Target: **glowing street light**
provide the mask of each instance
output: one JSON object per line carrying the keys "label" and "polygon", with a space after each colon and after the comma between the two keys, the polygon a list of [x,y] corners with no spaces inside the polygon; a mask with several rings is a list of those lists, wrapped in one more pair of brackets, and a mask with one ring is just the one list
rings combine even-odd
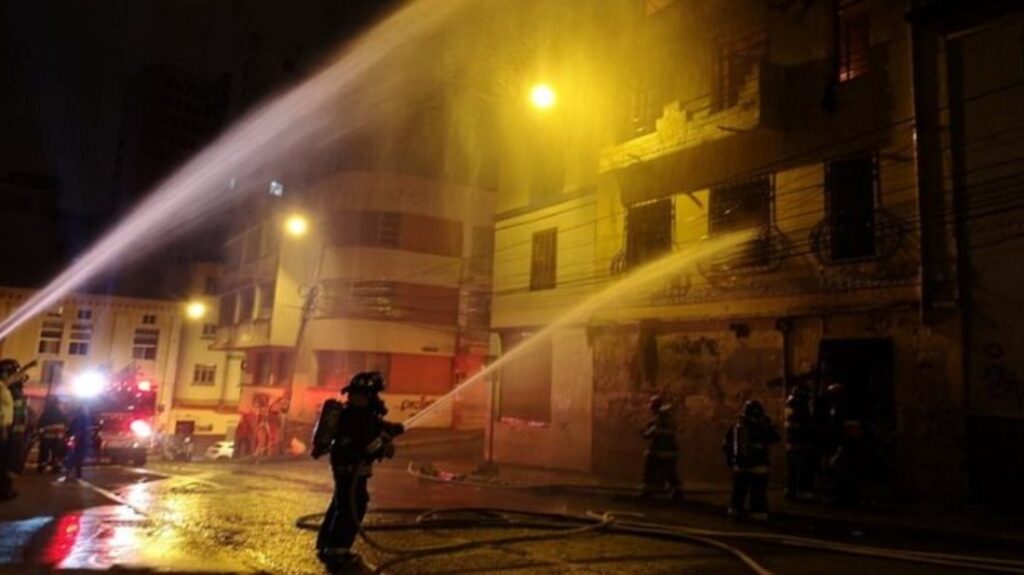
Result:
{"label": "glowing street light", "polygon": [[78,397],[83,399],[92,398],[102,393],[107,384],[107,379],[99,371],[89,370],[78,375],[71,381],[71,389],[73,394]]}
{"label": "glowing street light", "polygon": [[206,304],[200,301],[190,301],[185,308],[186,316],[192,320],[198,320],[203,318],[207,312],[207,308]]}
{"label": "glowing street light", "polygon": [[553,88],[547,84],[542,83],[534,86],[530,93],[530,101],[533,106],[541,110],[547,110],[551,108],[556,104],[557,96]]}
{"label": "glowing street light", "polygon": [[293,214],[286,219],[284,226],[285,231],[290,235],[294,237],[300,237],[307,234],[309,227],[309,222],[307,218],[299,214]]}

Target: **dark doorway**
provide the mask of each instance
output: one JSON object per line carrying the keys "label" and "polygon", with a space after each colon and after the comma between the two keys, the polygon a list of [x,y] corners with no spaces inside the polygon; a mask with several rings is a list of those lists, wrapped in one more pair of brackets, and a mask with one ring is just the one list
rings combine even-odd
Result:
{"label": "dark doorway", "polygon": [[821,341],[819,348],[820,389],[816,390],[816,396],[821,397],[825,392],[824,387],[830,382],[838,382],[844,386],[851,410],[872,430],[892,429],[895,425],[895,414],[892,382],[893,360],[893,345],[891,339],[831,339]]}

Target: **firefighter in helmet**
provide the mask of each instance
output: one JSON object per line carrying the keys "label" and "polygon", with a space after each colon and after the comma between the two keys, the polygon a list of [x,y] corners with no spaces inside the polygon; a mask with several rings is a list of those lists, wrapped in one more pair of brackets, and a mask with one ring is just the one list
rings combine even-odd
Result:
{"label": "firefighter in helmet", "polygon": [[8,472],[16,468],[12,459],[12,438],[15,415],[15,400],[10,387],[21,381],[21,368],[19,362],[10,358],[0,360],[0,500],[7,500],[15,498],[18,494],[14,491]]}
{"label": "firefighter in helmet", "polygon": [[358,556],[350,550],[359,530],[369,502],[367,483],[374,462],[394,455],[393,438],[404,432],[404,426],[383,419],[388,410],[379,394],[386,386],[383,378],[379,372],[363,372],[355,375],[341,391],[346,397],[344,404],[332,398],[324,403],[313,437],[312,457],[317,458],[329,453],[335,488],[332,499],[321,525],[317,540],[318,558],[331,570],[342,568],[346,565],[358,561]]}
{"label": "firefighter in helmet", "polygon": [[786,482],[785,495],[788,499],[808,498],[814,496],[814,485],[820,453],[818,434],[815,428],[809,388],[803,381],[797,381],[786,400],[785,411]]}
{"label": "firefighter in helmet", "polygon": [[[770,461],[770,445],[779,441],[779,435],[760,402],[756,400],[748,400],[744,405],[738,421],[728,431],[722,444],[727,464],[733,470],[733,483],[729,511],[730,517],[741,518],[748,513],[753,520],[767,520],[767,490]],[[749,495],[749,511],[747,505]]]}
{"label": "firefighter in helmet", "polygon": [[37,472],[42,473],[48,469],[54,472],[60,472],[65,453],[65,444],[64,440],[68,422],[67,418],[60,408],[57,399],[52,396],[46,399],[43,410],[38,420],[39,452],[37,464]]}
{"label": "firefighter in helmet", "polygon": [[670,498],[682,499],[683,493],[677,469],[678,461],[678,446],[676,438],[676,426],[671,402],[661,394],[650,397],[649,406],[652,418],[642,432],[642,436],[648,442],[645,454],[642,496],[650,496],[666,487]]}

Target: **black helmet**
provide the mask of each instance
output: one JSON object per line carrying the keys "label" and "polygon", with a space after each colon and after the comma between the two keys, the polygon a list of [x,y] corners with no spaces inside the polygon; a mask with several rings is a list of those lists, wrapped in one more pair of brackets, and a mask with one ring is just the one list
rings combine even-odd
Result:
{"label": "black helmet", "polygon": [[787,401],[804,402],[810,400],[810,392],[806,385],[798,382],[791,390]]}
{"label": "black helmet", "polygon": [[384,389],[385,385],[384,379],[380,372],[374,371],[368,372],[360,372],[353,376],[348,384],[341,389],[341,393],[361,392],[370,395],[375,395],[380,393]]}
{"label": "black helmet", "polygon": [[654,413],[658,413],[662,411],[665,411],[671,408],[671,402],[665,395],[659,394],[655,394],[650,397],[649,402],[649,408]]}
{"label": "black helmet", "polygon": [[750,418],[763,417],[765,413],[763,405],[757,400],[749,400],[744,403],[743,410],[743,418]]}
{"label": "black helmet", "polygon": [[16,359],[7,358],[0,360],[0,376],[5,378],[17,372],[21,369],[20,363]]}

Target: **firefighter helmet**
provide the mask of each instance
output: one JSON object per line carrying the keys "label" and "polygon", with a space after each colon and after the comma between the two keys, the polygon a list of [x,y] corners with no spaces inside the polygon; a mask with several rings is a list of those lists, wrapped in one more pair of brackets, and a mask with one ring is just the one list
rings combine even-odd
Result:
{"label": "firefighter helmet", "polygon": [[0,377],[6,378],[13,374],[18,372],[21,368],[20,364],[16,359],[7,358],[0,360]]}
{"label": "firefighter helmet", "polygon": [[766,414],[763,405],[757,400],[749,400],[744,403],[743,410],[743,418],[751,418],[762,417]]}
{"label": "firefighter helmet", "polygon": [[787,401],[804,402],[810,400],[810,392],[806,385],[798,382],[791,390]]}
{"label": "firefighter helmet", "polygon": [[376,395],[383,391],[385,384],[384,379],[380,372],[373,371],[361,372],[354,375],[345,387],[341,389],[341,393],[346,394],[354,392],[359,392],[371,395]]}
{"label": "firefighter helmet", "polygon": [[649,408],[652,413],[658,413],[664,411],[666,411],[671,408],[671,402],[665,395],[659,394],[655,394],[650,397],[649,402]]}

